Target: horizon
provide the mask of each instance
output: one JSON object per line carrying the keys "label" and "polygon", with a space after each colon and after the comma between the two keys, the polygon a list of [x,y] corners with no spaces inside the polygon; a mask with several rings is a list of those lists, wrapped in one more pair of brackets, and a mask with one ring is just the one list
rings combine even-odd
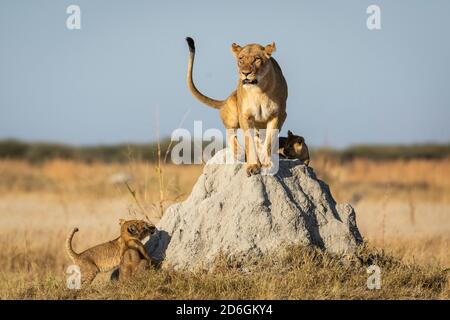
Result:
{"label": "horizon", "polygon": [[[65,146],[71,148],[84,148],[107,147],[116,147],[120,145],[141,146],[149,145],[152,146],[158,144],[157,140],[137,142],[130,141],[126,141],[114,143],[94,143],[78,144],[46,140],[40,140],[30,141],[7,137],[5,138],[0,138],[0,143],[10,142],[14,142],[32,145],[42,144],[47,145]],[[379,147],[413,147],[436,146],[450,146],[450,141],[446,142],[435,142],[403,143],[369,143],[353,144],[345,146],[317,145],[310,144],[306,141],[308,143],[308,147],[314,149],[329,149],[339,151],[344,151],[348,149],[362,147],[376,148]],[[161,137],[159,143],[165,143],[171,140],[171,136]],[[194,142],[196,139],[193,139]]]}

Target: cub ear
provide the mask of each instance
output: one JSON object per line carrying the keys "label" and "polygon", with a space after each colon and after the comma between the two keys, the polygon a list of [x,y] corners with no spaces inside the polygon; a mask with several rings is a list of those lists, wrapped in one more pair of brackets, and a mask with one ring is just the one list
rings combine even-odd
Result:
{"label": "cub ear", "polygon": [[288,136],[292,136],[293,134],[289,129],[288,132]]}
{"label": "cub ear", "polygon": [[274,42],[272,42],[272,44],[267,45],[264,49],[264,51],[267,57],[270,58],[272,54],[272,53],[276,51],[276,47]]}
{"label": "cub ear", "polygon": [[233,43],[231,47],[232,54],[233,53],[235,56],[236,58],[240,52],[242,49],[243,48],[235,43]]}
{"label": "cub ear", "polygon": [[124,219],[119,219],[119,224],[122,225],[126,222]]}

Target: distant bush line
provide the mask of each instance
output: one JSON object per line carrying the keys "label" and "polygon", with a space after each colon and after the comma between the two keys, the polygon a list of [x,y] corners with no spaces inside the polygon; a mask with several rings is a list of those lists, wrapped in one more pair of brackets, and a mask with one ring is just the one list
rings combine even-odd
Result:
{"label": "distant bush line", "polygon": [[342,161],[350,160],[356,158],[367,158],[373,160],[405,159],[442,159],[450,157],[450,144],[419,144],[415,145],[359,145],[350,147],[340,152],[339,157]]}
{"label": "distant bush line", "polygon": [[[16,140],[0,140],[0,158],[17,159],[21,159],[33,162],[40,162],[53,159],[61,159],[76,160],[86,162],[100,161],[107,162],[127,162],[131,160],[148,160],[153,161],[157,159],[157,143],[147,144],[126,144],[108,145],[86,146],[73,146],[61,144],[49,143],[28,143]],[[168,139],[161,142],[161,152],[163,158],[170,142]]]}
{"label": "distant bush line", "polygon": [[[111,162],[127,162],[131,160],[144,160],[153,162],[157,160],[157,143],[139,144],[125,144],[109,145],[87,146],[71,146],[62,144],[46,143],[28,143],[16,140],[0,140],[0,159],[19,159],[31,162],[41,162],[53,159],[65,159],[81,161],[89,163],[94,161]],[[312,150],[312,156],[327,156],[335,159],[344,162],[357,158],[364,158],[374,160],[415,159],[437,159],[450,158],[450,144],[425,144],[421,145],[362,145],[354,146],[341,150],[325,148],[317,148]],[[161,157],[164,158],[170,143],[170,139],[165,139],[160,143],[161,151]],[[170,153],[168,157],[168,162],[170,162]]]}

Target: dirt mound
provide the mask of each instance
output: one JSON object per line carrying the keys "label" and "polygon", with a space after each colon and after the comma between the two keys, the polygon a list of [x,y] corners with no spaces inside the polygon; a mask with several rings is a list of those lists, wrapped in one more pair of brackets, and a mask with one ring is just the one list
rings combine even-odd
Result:
{"label": "dirt mound", "polygon": [[223,151],[209,161],[195,185],[189,197],[183,202],[175,204],[168,208],[158,225],[159,232],[146,245],[153,257],[164,261],[164,265],[179,269],[192,270],[198,268],[208,268],[220,254],[239,259],[259,258],[265,255],[279,251],[286,245],[297,244],[316,246],[335,255],[351,254],[362,241],[356,222],[354,209],[348,204],[336,204],[327,185],[316,177],[312,168],[306,166],[295,160],[280,160],[278,173],[274,175],[259,175],[247,177],[243,164],[217,164],[219,157],[223,157]]}

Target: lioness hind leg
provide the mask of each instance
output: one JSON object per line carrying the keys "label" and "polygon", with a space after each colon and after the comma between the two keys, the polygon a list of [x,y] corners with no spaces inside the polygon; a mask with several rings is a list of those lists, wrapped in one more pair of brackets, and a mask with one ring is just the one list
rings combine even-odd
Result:
{"label": "lioness hind leg", "polygon": [[254,140],[254,142],[256,150],[257,155],[259,159],[261,159],[261,155],[263,151],[262,148],[263,145],[261,141],[260,134],[259,130],[255,129]]}
{"label": "lioness hind leg", "polygon": [[279,132],[286,118],[286,117],[285,113],[280,115],[274,116],[273,118],[268,121],[266,129],[266,136],[264,144],[265,144],[265,152],[263,160],[264,161],[262,165],[267,168],[272,166],[271,158],[272,150],[272,142],[273,140]]}
{"label": "lioness hind leg", "polygon": [[238,142],[237,133],[235,129],[228,129],[226,130],[227,138],[227,146],[230,150],[232,154],[232,159],[225,159],[226,163],[227,162],[232,160],[234,163],[238,161],[239,155],[239,147],[240,147]]}

